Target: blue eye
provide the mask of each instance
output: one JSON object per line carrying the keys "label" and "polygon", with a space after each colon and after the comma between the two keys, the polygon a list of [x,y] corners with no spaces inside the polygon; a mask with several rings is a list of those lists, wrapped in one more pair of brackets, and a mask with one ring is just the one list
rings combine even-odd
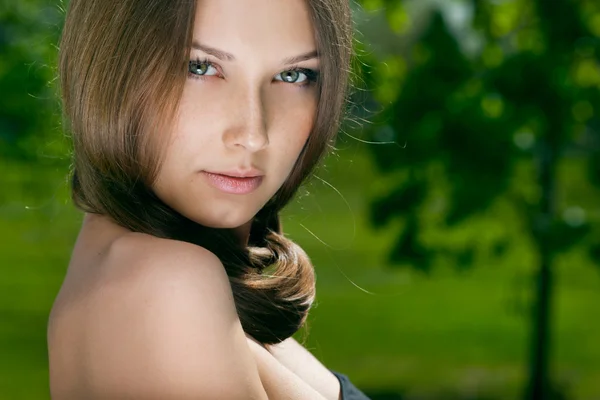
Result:
{"label": "blue eye", "polygon": [[196,60],[194,61],[190,61],[188,71],[190,75],[194,77],[213,76],[218,75],[218,71],[214,65],[207,60],[202,61],[200,60]]}
{"label": "blue eye", "polygon": [[[296,84],[299,86],[307,86],[318,81],[319,72],[315,70],[304,68],[299,68],[295,67],[277,74],[274,79],[286,83]],[[207,59],[203,60],[198,59],[189,62],[188,67],[188,75],[192,78],[198,79],[210,76],[219,76],[219,71],[216,66]]]}
{"label": "blue eye", "polygon": [[305,81],[309,78],[307,76],[299,71],[285,71],[281,73],[276,76],[281,77],[281,79],[276,79],[289,83],[300,83]]}
{"label": "blue eye", "polygon": [[276,75],[275,80],[287,83],[300,84],[307,85],[311,83],[316,82],[319,75],[317,71],[309,69],[301,68],[293,68],[293,69],[281,72],[280,74]]}

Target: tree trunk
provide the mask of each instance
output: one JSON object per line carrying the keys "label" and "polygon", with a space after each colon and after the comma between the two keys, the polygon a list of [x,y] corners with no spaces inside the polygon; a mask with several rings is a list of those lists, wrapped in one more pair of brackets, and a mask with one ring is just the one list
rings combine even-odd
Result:
{"label": "tree trunk", "polygon": [[[555,197],[555,173],[558,154],[560,131],[560,122],[550,120],[547,133],[540,144],[538,160],[540,181],[542,192],[542,197],[538,217],[533,228],[535,241],[539,256],[540,265],[535,284],[535,298],[537,302],[532,306],[533,317],[530,370],[529,381],[526,396],[526,400],[549,400],[552,395],[552,388],[549,367],[549,356],[551,345],[550,329],[551,325],[551,311],[553,280],[552,262],[553,258],[553,252],[549,245],[549,240],[555,215],[554,201]],[[551,105],[546,109],[552,109]]]}

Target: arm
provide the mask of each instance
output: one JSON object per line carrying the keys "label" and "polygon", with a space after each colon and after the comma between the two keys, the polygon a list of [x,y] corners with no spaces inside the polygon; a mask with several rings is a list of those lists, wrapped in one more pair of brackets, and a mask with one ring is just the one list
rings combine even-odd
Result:
{"label": "arm", "polygon": [[312,386],[311,382],[304,381],[304,376],[300,376],[283,364],[266,349],[249,338],[249,344],[252,351],[257,362],[260,378],[267,392],[269,399],[282,400],[305,400],[321,400],[338,399],[337,391],[334,397],[328,397],[323,395],[317,387]]}
{"label": "arm", "polygon": [[276,345],[268,346],[271,354],[283,365],[316,390],[327,399],[337,400],[341,398],[341,392],[340,383],[336,376],[330,371],[310,352],[293,338],[290,338]]}

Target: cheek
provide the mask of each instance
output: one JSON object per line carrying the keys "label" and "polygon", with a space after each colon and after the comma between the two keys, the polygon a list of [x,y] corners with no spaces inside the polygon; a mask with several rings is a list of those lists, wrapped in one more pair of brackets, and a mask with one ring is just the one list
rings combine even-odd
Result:
{"label": "cheek", "polygon": [[193,84],[189,83],[186,87],[182,96],[174,125],[172,137],[172,144],[184,151],[203,148],[211,142],[219,138],[205,133],[214,131],[219,127],[215,124],[223,119],[224,108],[222,103],[213,99],[209,101],[206,94],[194,89]]}
{"label": "cheek", "polygon": [[283,120],[280,125],[273,130],[273,134],[270,140],[272,149],[271,153],[274,158],[278,159],[279,165],[284,166],[286,173],[290,172],[297,159],[305,145],[313,126],[313,119],[312,115],[296,115],[296,118]]}
{"label": "cheek", "polygon": [[297,151],[300,151],[307,139],[313,127],[316,115],[317,107],[317,100],[315,95],[312,90],[306,90],[306,92],[301,92],[302,89],[287,89],[291,91],[297,90],[300,93],[288,93],[287,96],[278,96],[271,101],[272,118],[270,129],[273,135],[282,136],[291,148],[301,147]]}
{"label": "cheek", "polygon": [[282,185],[290,176],[301,152],[304,147],[313,127],[314,114],[308,113],[300,115],[296,114],[294,120],[287,120],[286,124],[282,125],[280,129],[276,129],[276,136],[271,139],[273,159],[271,160],[275,165],[273,169],[278,176],[278,185]]}

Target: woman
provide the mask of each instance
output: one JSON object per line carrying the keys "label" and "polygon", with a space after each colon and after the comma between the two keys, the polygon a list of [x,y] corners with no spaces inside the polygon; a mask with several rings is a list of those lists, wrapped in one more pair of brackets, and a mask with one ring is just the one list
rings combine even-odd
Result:
{"label": "woman", "polygon": [[74,142],[73,199],[86,214],[66,276],[51,313],[48,329],[51,395],[55,399],[313,399],[364,398],[343,376],[332,373],[291,337],[303,324],[315,295],[313,267],[303,250],[282,235],[278,215],[332,142],[342,116],[351,54],[352,30],[348,0],[168,0],[120,0],[70,0],[61,44],[59,68],[65,117]]}

